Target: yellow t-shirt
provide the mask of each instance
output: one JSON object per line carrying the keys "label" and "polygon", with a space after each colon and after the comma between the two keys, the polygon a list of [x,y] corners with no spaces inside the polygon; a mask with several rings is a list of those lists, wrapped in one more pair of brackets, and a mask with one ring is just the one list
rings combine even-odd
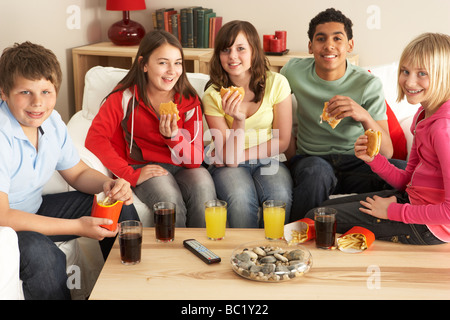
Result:
{"label": "yellow t-shirt", "polygon": [[[281,74],[269,71],[267,74],[265,92],[260,106],[256,112],[245,120],[245,150],[259,144],[266,142],[272,138],[273,118],[273,106],[281,102],[291,94],[290,86],[286,78]],[[233,118],[225,113],[222,108],[221,97],[215,86],[211,85],[205,92],[202,99],[203,102],[204,114],[210,116],[219,116],[224,117],[230,129],[233,122]]]}

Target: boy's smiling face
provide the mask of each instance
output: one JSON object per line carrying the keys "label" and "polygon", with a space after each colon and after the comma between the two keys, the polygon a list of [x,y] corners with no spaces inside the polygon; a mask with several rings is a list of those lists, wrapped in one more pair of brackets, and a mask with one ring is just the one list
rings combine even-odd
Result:
{"label": "boy's smiling face", "polygon": [[20,124],[25,132],[26,133],[39,127],[51,114],[55,106],[57,96],[55,87],[52,82],[43,78],[39,80],[30,80],[21,76],[17,76],[13,87],[7,96],[2,90],[1,95],[3,100],[6,101],[11,112]]}
{"label": "boy's smiling face", "polygon": [[344,24],[337,22],[326,22],[328,23],[318,24],[315,31],[313,39],[308,43],[309,53],[314,55],[316,66],[316,72],[322,79],[331,81],[336,80],[345,75],[347,54],[353,51],[354,42],[353,39],[349,40],[344,28]]}

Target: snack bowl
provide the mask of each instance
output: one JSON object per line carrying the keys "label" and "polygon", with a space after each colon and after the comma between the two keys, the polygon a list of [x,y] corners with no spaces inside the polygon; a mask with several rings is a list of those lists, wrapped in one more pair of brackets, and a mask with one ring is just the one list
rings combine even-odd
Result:
{"label": "snack bowl", "polygon": [[242,244],[235,248],[232,253],[230,261],[233,270],[239,275],[245,278],[252,280],[268,282],[279,282],[293,280],[298,278],[308,272],[312,265],[312,257],[309,251],[301,245],[289,245],[285,240],[275,240],[271,241],[267,240],[265,241],[255,241]]}

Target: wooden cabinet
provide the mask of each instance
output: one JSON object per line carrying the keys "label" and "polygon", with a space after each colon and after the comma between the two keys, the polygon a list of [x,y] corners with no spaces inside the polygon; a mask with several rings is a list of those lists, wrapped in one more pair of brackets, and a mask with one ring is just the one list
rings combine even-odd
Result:
{"label": "wooden cabinet", "polygon": [[[100,42],[102,43],[93,44],[72,49],[75,101],[75,105],[76,111],[81,110],[83,97],[84,83],[85,74],[91,68],[95,66],[110,66],[120,68],[129,69],[133,63],[138,50],[138,46],[119,46],[115,45],[110,42]],[[187,72],[199,72],[209,74],[209,62],[213,53],[213,49],[185,48],[183,50]],[[291,52],[281,56],[267,56],[271,66],[271,70],[278,72],[291,58],[298,57],[303,58],[313,56],[304,52]],[[349,61],[354,64],[358,65],[359,56],[356,54],[349,55]]]}

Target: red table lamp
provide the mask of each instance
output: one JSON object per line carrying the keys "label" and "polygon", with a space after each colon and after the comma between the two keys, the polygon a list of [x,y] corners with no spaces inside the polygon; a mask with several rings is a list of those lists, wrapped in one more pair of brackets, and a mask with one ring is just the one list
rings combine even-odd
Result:
{"label": "red table lamp", "polygon": [[123,19],[115,23],[109,28],[108,33],[108,37],[114,44],[119,45],[138,45],[145,34],[145,30],[143,26],[137,22],[130,20],[130,15],[129,11],[134,10],[145,10],[146,8],[145,0],[107,0],[106,9],[116,11],[123,11]]}

